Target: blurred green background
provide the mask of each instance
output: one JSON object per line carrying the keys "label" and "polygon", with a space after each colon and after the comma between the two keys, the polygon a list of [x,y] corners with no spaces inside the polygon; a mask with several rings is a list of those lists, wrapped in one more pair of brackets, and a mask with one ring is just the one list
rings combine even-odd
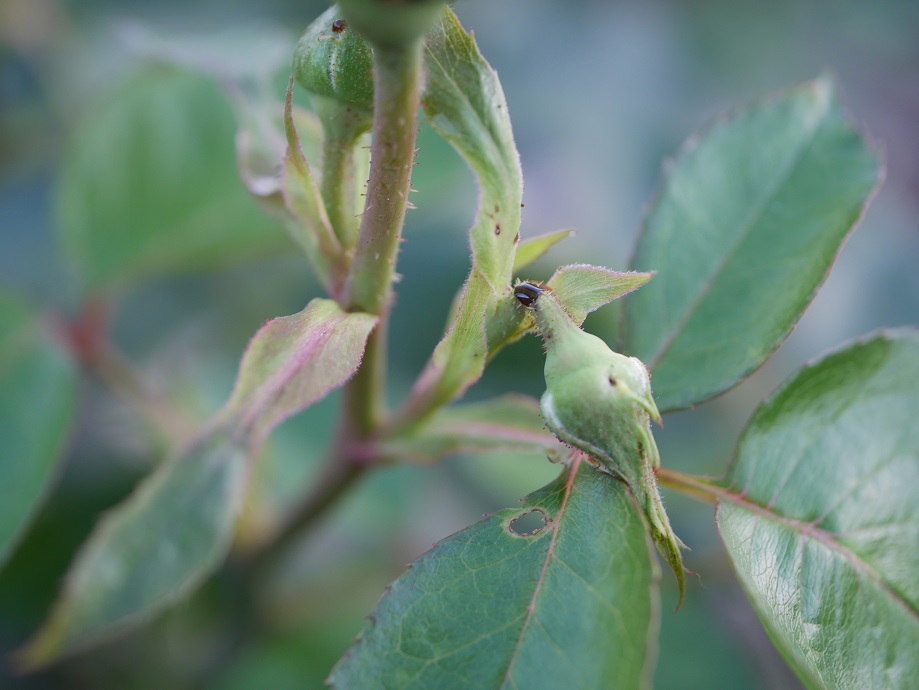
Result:
{"label": "blurred green background", "polygon": [[[781,350],[743,385],[698,409],[669,416],[657,436],[664,464],[686,472],[721,475],[743,424],[759,400],[804,362],[845,340],[873,329],[916,322],[919,298],[919,3],[888,0],[873,3],[718,0],[627,2],[523,0],[462,0],[454,8],[503,80],[525,175],[523,238],[563,227],[578,232],[522,277],[544,279],[562,263],[588,261],[623,270],[662,164],[690,134],[729,106],[826,72],[835,74],[853,115],[887,153],[887,180],[812,306]],[[182,205],[182,194],[210,184],[231,211],[198,232],[226,228],[235,241],[225,253],[208,250],[164,275],[157,255],[119,279],[112,337],[164,397],[181,402],[192,425],[204,420],[226,399],[245,342],[266,318],[298,311],[319,291],[294,246],[249,202],[234,173],[233,110],[217,81],[281,95],[295,38],[327,4],[305,1],[0,0],[0,287],[46,309],[74,313],[86,296],[88,282],[72,237],[81,230],[66,188],[151,143],[132,141],[131,122],[114,120],[88,144],[85,134],[111,97],[164,59],[205,66],[213,76],[199,106],[208,140],[172,142],[190,155],[180,170],[162,169],[174,184],[152,182],[146,196],[121,211],[141,223]],[[394,467],[378,471],[348,496],[281,568],[260,602],[270,613],[272,631],[240,647],[223,625],[234,573],[229,569],[152,625],[35,676],[19,678],[0,660],[0,688],[318,688],[388,583],[432,543],[544,484],[557,470],[538,456],[453,458],[436,468]],[[56,595],[67,563],[100,514],[123,497],[163,451],[126,407],[90,378],[84,378],[77,428],[54,492],[0,577],[0,653],[5,657],[32,633]],[[685,560],[692,571],[686,605],[674,616],[675,584],[666,572],[657,688],[790,688],[797,683],[773,649],[732,576],[708,507],[668,492],[665,496],[676,532],[693,548]],[[466,236],[477,203],[473,178],[449,147],[423,126],[413,201],[400,260],[390,353],[394,401],[405,392],[439,338],[451,299],[469,269]],[[334,422],[335,396],[279,428],[260,466],[259,514],[250,519],[251,530],[267,529],[309,480]],[[466,399],[482,399],[511,389],[539,396],[543,388],[540,345],[530,337],[501,354]],[[585,327],[611,341],[616,334],[609,308],[590,317]]]}

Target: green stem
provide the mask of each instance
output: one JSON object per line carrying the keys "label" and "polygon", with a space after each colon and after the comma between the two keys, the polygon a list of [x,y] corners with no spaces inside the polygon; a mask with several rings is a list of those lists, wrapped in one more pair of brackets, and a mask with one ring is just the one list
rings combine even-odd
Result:
{"label": "green stem", "polygon": [[366,471],[371,466],[356,462],[351,458],[332,455],[333,462],[328,462],[323,473],[312,490],[290,515],[273,539],[243,557],[245,568],[254,575],[268,568],[320,518]]}
{"label": "green stem", "polygon": [[152,443],[172,450],[190,439],[195,430],[180,409],[153,387],[144,375],[115,346],[108,338],[109,321],[111,316],[111,305],[107,295],[97,294],[87,298],[79,315],[74,318],[61,318],[62,333],[70,350],[86,369],[90,373],[136,414],[149,430]]}
{"label": "green stem", "polygon": [[[374,77],[375,99],[370,176],[357,244],[342,304],[348,311],[362,311],[380,316],[378,325],[369,337],[361,367],[345,388],[344,417],[335,449],[330,453],[322,475],[313,490],[298,506],[273,540],[249,556],[249,567],[258,571],[276,559],[362,476],[370,466],[370,460],[352,451],[379,428],[383,409],[385,351],[391,285],[407,203],[411,172],[414,160],[419,100],[422,45],[419,41],[408,47],[374,45]],[[342,210],[347,199],[340,195],[340,183],[325,203],[339,199]],[[329,176],[330,191],[338,174],[335,170],[323,172]],[[342,153],[329,152],[327,156],[337,160]],[[327,158],[326,166],[339,164]]]}
{"label": "green stem", "polygon": [[366,439],[379,429],[383,421],[385,406],[384,400],[386,347],[388,324],[388,314],[383,314],[377,326],[368,338],[361,366],[344,390],[345,423],[352,437],[358,439]]}
{"label": "green stem", "polygon": [[365,207],[343,302],[348,310],[360,310],[380,316],[379,324],[368,340],[362,365],[345,390],[346,426],[359,438],[366,438],[375,430],[384,414],[385,356],[391,287],[408,199],[411,173],[414,161],[420,89],[422,43],[418,42],[408,47],[374,46],[374,80],[375,98],[371,163]]}
{"label": "green stem", "polygon": [[317,113],[323,126],[322,159],[322,177],[320,183],[320,190],[330,222],[339,241],[346,251],[353,247],[357,238],[357,224],[354,213],[355,187],[355,148],[361,135],[369,130],[370,118],[368,114],[334,100],[314,96]]}
{"label": "green stem", "polygon": [[138,415],[165,445],[170,449],[178,447],[190,439],[195,431],[194,427],[188,423],[187,418],[162,395],[154,390],[143,375],[134,368],[133,364],[108,343],[104,348],[100,349],[93,358],[85,362],[89,370],[115,395],[135,411]]}
{"label": "green stem", "polygon": [[736,494],[713,480],[701,477],[686,474],[663,467],[657,467],[655,471],[659,484],[678,491],[684,494],[706,503],[715,504],[718,498],[723,498],[731,500],[736,499]]}
{"label": "green stem", "polygon": [[420,41],[408,46],[374,45],[374,79],[375,99],[371,166],[365,206],[344,300],[346,309],[382,315],[390,301],[391,284],[407,205],[417,132],[422,45]]}

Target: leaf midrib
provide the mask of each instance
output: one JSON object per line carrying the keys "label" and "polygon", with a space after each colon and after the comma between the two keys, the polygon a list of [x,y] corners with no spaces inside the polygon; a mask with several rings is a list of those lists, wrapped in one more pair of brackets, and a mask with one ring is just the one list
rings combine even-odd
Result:
{"label": "leaf midrib", "polygon": [[534,617],[539,596],[544,583],[549,564],[553,557],[560,527],[574,484],[581,462],[581,456],[579,455],[573,459],[570,471],[564,487],[561,503],[553,522],[552,533],[540,574],[535,585],[519,635],[517,642],[508,662],[508,666],[502,683],[501,688],[507,688],[509,683],[513,683],[512,674],[520,650],[527,633],[528,628]]}
{"label": "leaf midrib", "polygon": [[864,561],[852,550],[844,546],[834,539],[834,534],[818,527],[813,523],[781,515],[724,486],[708,485],[706,489],[717,496],[718,500],[724,500],[752,513],[757,517],[777,523],[794,531],[803,537],[810,537],[818,541],[830,550],[840,554],[852,567],[877,585],[889,598],[900,606],[915,623],[919,624],[919,610],[895,590],[877,571]]}

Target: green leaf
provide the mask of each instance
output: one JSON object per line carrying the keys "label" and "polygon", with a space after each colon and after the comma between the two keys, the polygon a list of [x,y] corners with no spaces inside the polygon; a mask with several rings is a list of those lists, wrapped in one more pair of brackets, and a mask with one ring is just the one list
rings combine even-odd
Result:
{"label": "green leaf", "polygon": [[517,249],[513,266],[513,270],[515,273],[542,257],[550,248],[562,240],[573,235],[574,230],[561,230],[527,239],[520,243]]}
{"label": "green leaf", "polygon": [[690,407],[731,387],[762,364],[790,332],[826,276],[845,237],[856,224],[881,176],[879,156],[846,118],[831,81],[822,78],[733,113],[687,143],[664,179],[660,195],[643,226],[632,268],[657,271],[656,280],[625,303],[625,352],[643,359],[654,372],[655,392],[660,410]]}
{"label": "green leaf", "polygon": [[519,236],[522,178],[504,96],[496,74],[481,55],[472,37],[466,33],[451,10],[446,7],[440,23],[428,34],[425,44],[425,88],[421,102],[431,124],[464,158],[476,174],[480,187],[480,204],[471,233],[473,267],[464,289],[461,305],[452,324],[434,352],[403,410],[404,417],[422,416],[458,396],[481,376],[489,352],[485,321],[489,313],[509,295],[514,255]]}
{"label": "green leaf", "polygon": [[527,497],[521,507],[503,510],[437,544],[389,588],[357,642],[333,670],[329,683],[335,688],[527,688],[633,688],[649,686],[655,658],[658,623],[658,572],[645,524],[624,485],[577,459],[551,484]]}
{"label": "green leaf", "polygon": [[518,155],[514,142],[506,101],[497,74],[483,58],[471,35],[465,31],[449,7],[443,13],[441,22],[427,35],[425,54],[426,82],[422,100],[425,113],[433,128],[451,144],[473,169],[480,186],[480,202],[474,225],[470,231],[474,265],[498,295],[509,288],[519,234],[522,179]]}
{"label": "green leaf", "polygon": [[360,364],[368,336],[378,319],[370,314],[344,312],[333,300],[315,298],[300,313],[270,320],[253,336],[242,359],[235,387],[222,415],[245,429],[254,429],[255,442],[259,443],[281,421],[307,407],[347,381],[355,372]]}
{"label": "green leaf", "polygon": [[[548,282],[557,300],[563,304],[575,322],[580,325],[589,313],[646,283],[654,273],[617,272],[610,269],[584,264],[574,264],[559,268]],[[489,361],[504,347],[514,342],[535,328],[536,324],[529,310],[523,309],[510,290],[503,296],[486,316],[486,325]]]}
{"label": "green leaf", "polygon": [[235,124],[232,109],[217,87],[206,77],[171,71],[148,71],[129,80],[102,99],[75,127],[63,163],[56,198],[56,217],[61,239],[89,288],[121,286],[135,283],[152,274],[193,270],[245,260],[276,251],[287,243],[265,218],[238,179],[234,157]]}
{"label": "green leaf", "polygon": [[455,406],[439,410],[419,428],[405,434],[387,438],[377,446],[377,450],[389,459],[429,463],[454,454],[530,451],[543,452],[558,456],[562,448],[553,434],[547,431],[536,400],[522,395],[511,394],[483,402]]}
{"label": "green leaf", "polygon": [[588,314],[606,304],[642,286],[653,277],[654,273],[618,272],[607,268],[583,264],[575,264],[560,267],[548,281],[556,298],[566,309],[578,325],[582,324]]}
{"label": "green leaf", "polygon": [[141,485],[137,491],[101,521],[78,556],[67,578],[63,593],[43,627],[20,655],[20,661],[28,669],[44,665],[61,656],[106,638],[132,624],[140,623],[193,589],[216,567],[228,550],[243,497],[246,474],[246,454],[232,435],[219,430],[177,459],[159,466]]}
{"label": "green leaf", "polygon": [[916,499],[919,472],[919,334],[913,329],[875,333],[804,368],[757,410],[744,433],[728,478],[729,488],[718,499],[718,527],[742,583],[772,639],[808,686],[820,688],[911,688],[919,674],[919,505]]}
{"label": "green leaf", "polygon": [[54,340],[49,328],[28,308],[6,295],[0,295],[0,566],[6,560],[43,499],[54,476],[72,426],[76,407],[77,372],[71,358]]}
{"label": "green leaf", "polygon": [[429,412],[447,403],[464,392],[473,383],[480,378],[484,369],[488,350],[486,337],[485,316],[493,295],[488,283],[474,267],[465,287],[460,306],[455,319],[444,337],[437,345],[431,358],[415,384],[407,404],[409,416],[419,411]]}

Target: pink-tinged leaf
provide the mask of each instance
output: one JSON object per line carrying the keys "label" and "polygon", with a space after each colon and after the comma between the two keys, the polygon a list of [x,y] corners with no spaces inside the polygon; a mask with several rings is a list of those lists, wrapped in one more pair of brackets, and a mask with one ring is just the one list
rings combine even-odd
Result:
{"label": "pink-tinged leaf", "polygon": [[576,322],[580,325],[589,313],[622,296],[642,286],[654,276],[654,272],[619,272],[607,268],[585,264],[574,264],[561,267],[553,274],[548,283],[559,302],[564,305]]}
{"label": "pink-tinged leaf", "polygon": [[368,337],[377,322],[377,317],[368,314],[344,312],[335,301],[314,298],[300,314],[272,319],[256,333],[243,356],[235,387],[224,413],[226,418],[233,418],[243,429],[253,429],[255,442],[262,439],[283,420],[307,407],[342,385],[355,373],[361,362]]}

